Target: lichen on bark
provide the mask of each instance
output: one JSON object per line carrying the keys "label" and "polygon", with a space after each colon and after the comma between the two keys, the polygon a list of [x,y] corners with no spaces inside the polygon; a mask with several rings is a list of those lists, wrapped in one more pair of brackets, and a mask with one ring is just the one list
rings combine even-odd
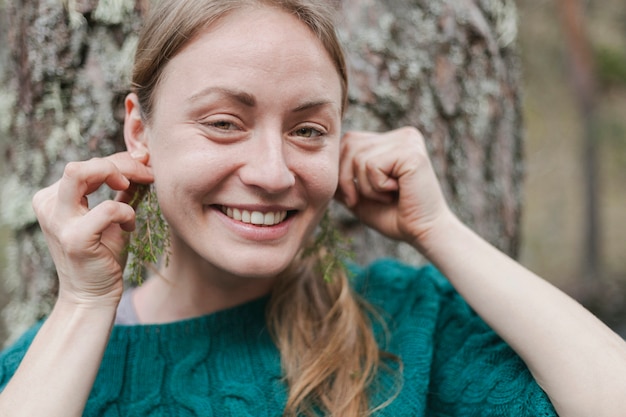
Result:
{"label": "lichen on bark", "polygon": [[[383,130],[413,124],[423,132],[445,194],[459,216],[497,246],[512,255],[517,254],[522,170],[521,122],[519,98],[519,67],[516,50],[516,12],[513,0],[341,0],[338,24],[348,53],[351,81],[345,129]],[[11,306],[2,313],[15,335],[50,308],[56,284],[54,268],[29,206],[32,193],[60,177],[66,162],[104,155],[122,149],[123,98],[128,87],[128,73],[146,0],[20,0],[3,4],[8,23],[7,41],[10,58],[0,81],[0,132],[6,142],[2,195],[3,221],[11,225],[14,239],[8,258],[10,265],[4,275],[13,289]],[[380,256],[395,256],[410,262],[419,262],[413,249],[381,238],[378,234],[364,229],[343,209],[334,206],[333,211],[359,246],[354,249],[362,263]],[[106,192],[89,199],[94,204],[107,196]]]}
{"label": "lichen on bark", "polygon": [[[0,129],[5,148],[3,179],[0,196],[2,200],[1,221],[9,225],[14,238],[7,252],[8,265],[2,276],[12,290],[10,305],[3,310],[3,318],[11,330],[9,340],[50,310],[56,291],[56,277],[53,265],[29,204],[35,192],[61,177],[65,164],[70,161],[106,155],[122,149],[121,122],[124,114],[119,111],[128,85],[128,76],[141,20],[142,8],[132,0],[89,1],[23,0],[4,3],[3,12],[10,24],[6,33],[9,56],[0,79],[0,110]],[[90,203],[96,204],[111,193],[103,191],[90,197]]]}
{"label": "lichen on bark", "polygon": [[[417,126],[424,135],[444,191],[450,204],[459,217],[502,250],[514,256],[518,250],[522,171],[522,127],[519,86],[520,75],[516,44],[517,13],[513,0],[423,0],[407,1],[403,0],[373,1],[343,0],[341,34],[347,46],[352,84],[350,90],[351,105],[347,114],[347,127],[360,128],[365,125],[388,129],[406,125]],[[385,254],[393,244],[386,243],[346,217],[346,228],[360,237],[352,240],[368,244],[356,253],[367,253],[366,260]],[[419,257],[401,246],[391,252],[398,257],[408,253],[409,261],[419,262]]]}

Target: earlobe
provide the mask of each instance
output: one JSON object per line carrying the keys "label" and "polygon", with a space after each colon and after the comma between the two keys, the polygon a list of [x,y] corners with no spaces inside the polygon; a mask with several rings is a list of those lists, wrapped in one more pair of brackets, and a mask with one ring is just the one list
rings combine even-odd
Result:
{"label": "earlobe", "polygon": [[131,155],[135,155],[139,156],[148,154],[148,146],[146,134],[146,128],[145,123],[141,114],[141,108],[136,93],[130,93],[125,100],[124,140],[128,151]]}

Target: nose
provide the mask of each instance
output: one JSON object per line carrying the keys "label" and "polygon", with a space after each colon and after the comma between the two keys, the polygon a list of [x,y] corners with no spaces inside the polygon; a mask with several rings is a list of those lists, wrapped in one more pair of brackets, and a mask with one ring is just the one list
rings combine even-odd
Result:
{"label": "nose", "polygon": [[287,152],[288,145],[284,142],[282,136],[278,133],[274,134],[265,134],[256,136],[250,139],[247,153],[244,157],[245,163],[240,170],[239,176],[242,182],[248,185],[256,187],[268,193],[276,194],[287,190],[295,184],[295,174],[291,169],[289,164]]}

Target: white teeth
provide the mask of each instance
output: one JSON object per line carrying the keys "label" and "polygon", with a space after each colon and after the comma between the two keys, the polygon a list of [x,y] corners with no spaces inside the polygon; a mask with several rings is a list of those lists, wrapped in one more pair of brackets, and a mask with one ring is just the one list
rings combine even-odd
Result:
{"label": "white teeth", "polygon": [[264,223],[264,214],[260,212],[256,211],[251,212],[250,221],[253,224],[259,225]]}
{"label": "white teeth", "polygon": [[285,220],[287,216],[287,212],[285,211],[269,212],[265,213],[258,211],[241,210],[236,208],[228,208],[223,206],[221,211],[229,217],[241,222],[250,224],[270,226],[278,224]]}

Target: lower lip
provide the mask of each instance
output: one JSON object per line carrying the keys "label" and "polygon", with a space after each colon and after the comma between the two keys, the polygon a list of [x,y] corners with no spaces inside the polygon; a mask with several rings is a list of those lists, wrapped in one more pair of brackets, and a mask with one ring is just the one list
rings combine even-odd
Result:
{"label": "lower lip", "polygon": [[214,207],[209,208],[215,212],[228,228],[244,239],[258,242],[279,240],[288,234],[289,227],[295,216],[293,214],[280,223],[272,226],[259,226],[252,224],[242,222],[229,217],[219,209]]}

